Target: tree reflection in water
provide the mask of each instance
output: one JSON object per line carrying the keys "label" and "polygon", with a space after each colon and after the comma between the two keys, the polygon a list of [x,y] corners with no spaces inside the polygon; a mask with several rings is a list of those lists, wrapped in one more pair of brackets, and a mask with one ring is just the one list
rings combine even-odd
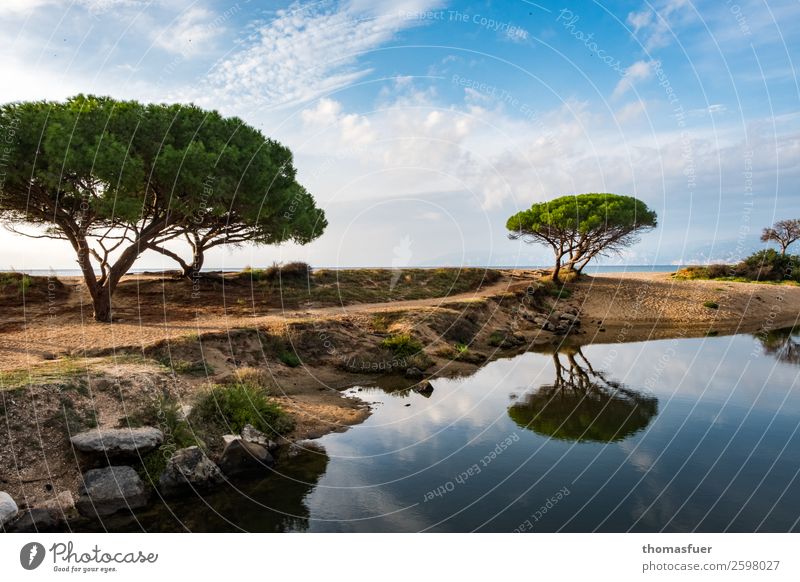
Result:
{"label": "tree reflection in water", "polygon": [[508,409],[509,416],[520,426],[547,437],[563,440],[583,442],[614,442],[623,440],[645,428],[658,413],[658,400],[625,387],[622,383],[609,379],[604,372],[595,370],[579,348],[569,348],[552,354],[556,375],[554,383],[543,385],[536,391],[526,395]]}
{"label": "tree reflection in water", "polygon": [[800,344],[795,337],[800,333],[800,326],[792,328],[786,328],[757,334],[756,337],[762,344],[765,354],[773,356],[779,361],[791,364],[800,365]]}

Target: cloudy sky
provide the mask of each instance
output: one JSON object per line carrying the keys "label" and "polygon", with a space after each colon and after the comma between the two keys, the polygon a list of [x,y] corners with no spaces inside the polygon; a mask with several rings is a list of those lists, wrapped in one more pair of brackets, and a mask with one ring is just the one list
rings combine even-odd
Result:
{"label": "cloudy sky", "polygon": [[[506,239],[505,218],[534,202],[573,192],[616,192],[640,197],[659,213],[660,227],[618,261],[632,265],[732,260],[757,248],[760,229],[779,218],[800,216],[800,90],[794,64],[800,57],[800,7],[795,0],[573,2],[402,0],[363,0],[290,3],[254,0],[3,0],[1,4],[0,102],[33,99],[59,99],[82,92],[161,102],[191,102],[240,117],[294,150],[300,178],[327,212],[330,225],[325,235],[311,245],[214,250],[206,265],[231,268],[300,258],[318,266],[469,264],[525,265],[549,263],[547,250]],[[61,241],[27,240],[3,231],[0,235],[0,268],[74,268],[71,250]],[[172,266],[159,255],[145,254],[137,267]]]}

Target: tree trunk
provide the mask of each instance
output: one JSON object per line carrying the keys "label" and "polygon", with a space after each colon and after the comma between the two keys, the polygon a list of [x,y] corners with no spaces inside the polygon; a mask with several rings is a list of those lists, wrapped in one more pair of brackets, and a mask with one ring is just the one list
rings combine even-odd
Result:
{"label": "tree trunk", "polygon": [[183,264],[183,275],[190,280],[194,281],[196,279],[200,277],[200,272],[204,262],[204,250],[201,248],[196,248],[193,257],[192,264]]}
{"label": "tree trunk", "polygon": [[93,298],[93,313],[95,321],[102,323],[111,323],[112,319],[111,300],[111,294],[107,289],[103,288],[97,292]]}
{"label": "tree trunk", "polygon": [[561,266],[560,260],[559,258],[556,262],[555,266],[552,273],[552,279],[554,283],[559,283],[560,285],[561,281],[559,277]]}

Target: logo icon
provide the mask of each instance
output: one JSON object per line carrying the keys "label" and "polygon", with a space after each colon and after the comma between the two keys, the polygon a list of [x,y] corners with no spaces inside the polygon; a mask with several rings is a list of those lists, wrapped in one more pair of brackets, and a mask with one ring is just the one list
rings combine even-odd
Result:
{"label": "logo icon", "polygon": [[45,549],[43,545],[37,542],[30,542],[23,546],[20,552],[20,562],[23,568],[27,570],[33,570],[40,566],[45,557]]}

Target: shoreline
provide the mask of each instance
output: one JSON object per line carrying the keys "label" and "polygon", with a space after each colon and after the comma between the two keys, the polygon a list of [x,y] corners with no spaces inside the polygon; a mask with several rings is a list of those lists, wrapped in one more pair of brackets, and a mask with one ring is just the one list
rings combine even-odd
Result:
{"label": "shoreline", "polygon": [[[70,444],[55,421],[66,397],[74,411],[89,409],[98,428],[114,428],[162,391],[187,404],[210,383],[229,382],[242,367],[264,369],[278,390],[273,399],[295,418],[296,428],[288,437],[289,442],[318,438],[360,423],[371,414],[370,406],[360,399],[342,396],[341,390],[362,384],[388,383],[401,390],[435,378],[470,375],[488,362],[530,351],[552,350],[561,345],[606,344],[767,331],[797,325],[800,315],[800,287],[714,281],[678,281],[663,273],[633,273],[586,276],[567,285],[569,296],[540,283],[532,271],[505,271],[497,282],[453,296],[390,302],[311,307],[254,317],[209,314],[202,329],[191,320],[96,324],[67,313],[56,337],[79,337],[83,354],[53,351],[42,357],[16,359],[22,366],[2,368],[5,380],[18,372],[22,379],[20,387],[3,389],[4,410],[10,438],[0,449],[3,462],[1,488],[34,509],[66,490],[77,496],[80,474]],[[30,324],[22,326],[25,333],[8,329],[7,319],[0,333],[0,346],[7,363],[8,352],[30,356],[42,315],[27,305],[25,315],[31,314]],[[422,356],[398,356],[385,348],[385,339],[409,333],[420,342]],[[274,349],[276,337],[288,343],[303,363],[296,367],[283,364]],[[560,325],[570,321],[574,312],[581,322],[562,332],[542,329],[548,315]],[[177,372],[177,364],[201,361],[206,373],[197,375]],[[78,383],[68,392],[57,384],[59,370]],[[56,373],[38,380],[36,375],[51,367]],[[38,437],[29,433],[32,422],[40,427]],[[124,384],[123,399],[112,388]],[[710,300],[718,304],[714,310],[703,305]],[[141,277],[131,277],[133,284],[142,284]],[[77,369],[64,367],[67,362],[77,363]],[[170,358],[165,369],[164,353]]]}

